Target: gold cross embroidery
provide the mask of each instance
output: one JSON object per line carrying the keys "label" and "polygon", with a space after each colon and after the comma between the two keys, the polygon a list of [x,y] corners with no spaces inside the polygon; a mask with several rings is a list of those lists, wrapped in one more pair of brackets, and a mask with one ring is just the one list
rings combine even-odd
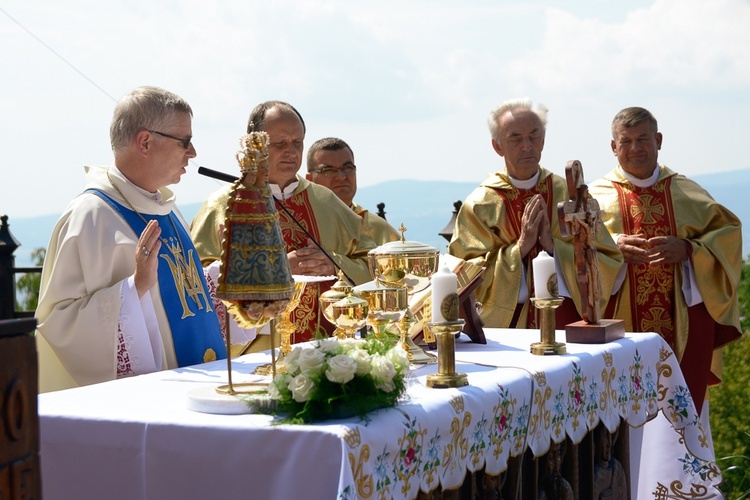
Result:
{"label": "gold cross embroidery", "polygon": [[[640,220],[640,224],[655,224],[664,214],[665,210],[663,205],[657,201],[655,201],[653,196],[649,195],[643,195],[636,199],[630,207],[630,213],[636,222]],[[653,216],[658,215],[658,219]]]}
{"label": "gold cross embroidery", "polygon": [[671,329],[671,320],[667,314],[665,309],[660,307],[655,307],[650,309],[649,314],[645,314],[641,322],[642,326],[641,331],[647,332],[650,331],[661,333],[666,329]]}

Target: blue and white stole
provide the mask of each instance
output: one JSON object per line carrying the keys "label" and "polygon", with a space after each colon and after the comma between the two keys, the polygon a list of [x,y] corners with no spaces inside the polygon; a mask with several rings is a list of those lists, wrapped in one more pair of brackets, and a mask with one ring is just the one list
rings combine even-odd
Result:
{"label": "blue and white stole", "polygon": [[[174,221],[172,213],[165,215],[143,214],[146,220],[156,219],[161,229],[160,238],[162,242],[159,252],[160,264],[158,268],[158,278],[161,297],[171,330],[174,347],[179,367],[198,364],[213,360],[226,358],[226,347],[222,336],[218,319],[212,308],[212,302],[203,271],[196,266],[196,260],[200,262],[190,236],[179,221]],[[95,188],[86,191],[98,195],[120,214],[129,225],[137,237],[144,231],[146,224],[136,212],[120,204],[103,192]]]}

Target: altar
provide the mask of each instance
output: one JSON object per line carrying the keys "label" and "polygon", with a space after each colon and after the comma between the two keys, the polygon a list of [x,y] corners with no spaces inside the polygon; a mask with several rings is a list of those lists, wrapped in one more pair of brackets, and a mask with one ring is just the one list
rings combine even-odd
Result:
{"label": "altar", "polygon": [[[601,421],[610,431],[629,429],[629,479],[632,498],[667,498],[669,491],[692,491],[692,498],[713,498],[720,478],[710,444],[700,424],[674,354],[658,334],[631,334],[608,344],[567,344],[567,353],[559,356],[533,356],[528,346],[539,339],[539,331],[486,329],[487,345],[474,344],[461,337],[456,344],[456,370],[468,374],[469,386],[452,389],[429,389],[424,380],[438,368],[434,364],[415,367],[408,379],[407,396],[398,406],[370,413],[367,419],[330,420],[313,425],[275,425],[273,416],[260,414],[216,415],[188,410],[187,394],[196,387],[228,383],[225,360],[46,394],[39,395],[42,484],[44,498],[172,499],[201,498],[415,498],[420,493],[458,489],[470,473],[480,473],[505,485],[522,498],[535,477],[519,477],[518,469],[544,455],[557,443],[569,443],[569,449],[583,444]],[[238,357],[232,364],[234,383],[253,380],[252,369],[271,360],[269,352]],[[671,443],[641,452],[654,435]],[[565,341],[565,332],[557,331],[557,341]]]}

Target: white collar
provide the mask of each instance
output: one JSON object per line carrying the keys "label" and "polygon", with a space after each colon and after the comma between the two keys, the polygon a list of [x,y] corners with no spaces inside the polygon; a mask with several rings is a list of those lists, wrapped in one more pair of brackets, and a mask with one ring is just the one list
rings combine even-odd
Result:
{"label": "white collar", "polygon": [[285,188],[282,190],[278,184],[269,184],[272,194],[276,199],[286,200],[290,198],[295,190],[299,184],[299,180],[295,180]]}
{"label": "white collar", "polygon": [[537,183],[542,169],[538,169],[537,173],[531,178],[526,180],[520,180],[512,177],[508,173],[508,177],[511,183],[516,189],[523,190],[528,190],[533,188]]}
{"label": "white collar", "polygon": [[620,166],[618,165],[620,172],[630,183],[637,187],[642,188],[648,188],[655,184],[658,179],[660,172],[660,170],[657,165],[652,174],[649,178],[643,179],[638,178],[633,176],[627,172]]}

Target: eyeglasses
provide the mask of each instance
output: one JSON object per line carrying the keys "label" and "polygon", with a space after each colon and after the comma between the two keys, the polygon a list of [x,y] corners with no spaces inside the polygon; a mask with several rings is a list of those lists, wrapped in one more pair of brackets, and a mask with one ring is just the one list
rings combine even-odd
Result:
{"label": "eyeglasses", "polygon": [[186,150],[191,146],[192,136],[185,139],[174,136],[161,132],[154,130],[148,130],[149,132],[157,134],[162,136],[168,138],[175,140],[181,143],[182,147]]}
{"label": "eyeglasses", "polygon": [[349,163],[340,167],[324,165],[316,169],[311,170],[312,174],[313,173],[319,174],[325,177],[332,177],[338,174],[339,172],[345,176],[349,176],[353,175],[356,171],[356,165]]}

